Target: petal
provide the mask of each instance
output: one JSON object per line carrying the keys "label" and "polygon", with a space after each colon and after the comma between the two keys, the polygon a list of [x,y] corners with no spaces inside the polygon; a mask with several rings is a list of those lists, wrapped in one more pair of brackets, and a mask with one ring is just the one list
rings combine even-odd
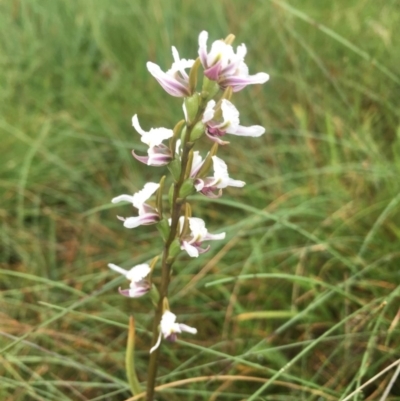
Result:
{"label": "petal", "polygon": [[146,133],[141,127],[138,120],[137,114],[135,114],[132,118],[132,125],[135,129],[140,135],[145,135]]}
{"label": "petal", "polygon": [[198,218],[193,217],[189,218],[189,226],[191,231],[191,235],[194,237],[195,241],[202,240],[207,234],[207,230],[205,226],[205,222],[202,219]]}
{"label": "petal", "polygon": [[233,135],[242,136],[258,137],[264,134],[265,132],[265,128],[261,126],[256,125],[248,127],[240,126],[240,124],[234,132],[229,132],[229,128],[227,132]]}
{"label": "petal", "polygon": [[176,342],[177,338],[177,334],[174,332],[170,333],[169,335],[165,336],[165,340],[166,340],[171,343]]}
{"label": "petal", "polygon": [[210,67],[204,70],[204,75],[205,73],[206,77],[213,81],[218,81],[219,77],[222,67],[222,62],[220,61],[218,61]]}
{"label": "petal", "polygon": [[143,189],[133,195],[133,205],[138,209],[144,204],[146,200],[150,198],[153,194],[155,192],[156,192],[159,187],[159,183],[155,183],[149,182],[150,183],[146,183]]}
{"label": "petal", "polygon": [[153,224],[159,221],[159,215],[155,213],[151,213],[153,214],[147,213],[149,214],[144,214],[140,216],[134,217],[130,217],[126,218],[123,225],[127,228],[132,229],[130,228],[135,228],[141,225],[148,225]]}
{"label": "petal", "polygon": [[147,165],[149,165],[149,157],[147,156],[140,156],[135,153],[133,149],[132,151],[132,154],[135,159]]}
{"label": "petal", "polygon": [[154,351],[160,346],[161,340],[161,332],[160,330],[159,336],[156,343],[150,350],[150,354]]}
{"label": "petal", "polygon": [[206,129],[206,134],[210,140],[211,139],[214,143],[215,142],[222,146],[229,144],[231,142],[221,140],[219,136],[211,134]]}
{"label": "petal", "polygon": [[203,164],[203,160],[198,150],[193,153],[193,157],[190,175],[191,178],[195,178],[196,175],[200,169]]}
{"label": "petal", "polygon": [[197,329],[184,324],[179,324],[180,328],[182,332],[187,332],[193,334],[197,334]]}
{"label": "petal", "polygon": [[199,49],[198,53],[200,58],[200,60],[204,68],[207,68],[207,46],[208,34],[206,31],[202,31],[199,36],[198,42],[199,44]]}
{"label": "petal", "polygon": [[134,200],[134,196],[130,195],[123,194],[123,195],[118,196],[112,199],[111,202],[114,203],[118,203],[122,201],[125,201],[133,204]]}
{"label": "petal", "polygon": [[178,97],[184,97],[190,95],[188,87],[187,87],[181,83],[176,79],[164,72],[163,72],[159,66],[149,61],[146,65],[148,70],[159,83],[163,88],[166,92],[173,96]]}
{"label": "petal", "polygon": [[242,60],[244,60],[245,57],[247,53],[247,49],[245,45],[246,44],[242,44],[237,47],[237,51],[236,53],[238,58]]}
{"label": "petal", "polygon": [[172,46],[172,51],[174,62],[169,72],[179,72],[185,80],[188,80],[188,75],[185,71],[186,68],[190,68],[194,65],[194,60],[192,60],[180,59],[178,49],[177,51],[176,47]]}
{"label": "petal", "polygon": [[204,181],[201,179],[196,179],[194,184],[196,191],[201,191],[204,187]]}
{"label": "petal", "polygon": [[212,156],[213,162],[214,172],[215,172],[214,176],[217,182],[214,185],[218,188],[225,188],[228,186],[243,187],[245,184],[245,182],[237,180],[232,179],[229,177],[226,163],[221,159],[216,156]]}
{"label": "petal", "polygon": [[118,290],[120,294],[126,297],[133,298],[137,298],[142,296],[146,294],[150,289],[150,288],[149,284],[145,285],[132,287],[130,289],[126,289],[122,290],[120,287]]}
{"label": "petal", "polygon": [[236,187],[243,187],[246,183],[244,181],[236,180],[229,178],[228,177],[228,181],[227,185],[229,186]]}
{"label": "petal", "polygon": [[259,73],[251,76],[247,75],[237,75],[227,76],[220,81],[220,85],[224,88],[228,86],[232,86],[233,92],[236,92],[240,90],[244,87],[250,84],[263,84],[269,80],[269,75],[266,73]]}
{"label": "petal", "polygon": [[171,138],[173,135],[173,130],[165,128],[159,127],[161,128],[153,128],[142,136],[141,141],[146,144],[151,148],[152,148],[161,144],[163,140]]}
{"label": "petal", "polygon": [[132,281],[134,282],[138,282],[142,280],[146,277],[147,277],[151,270],[150,266],[148,264],[144,263],[145,264],[140,264],[135,266],[128,271],[127,270],[126,277],[127,279]]}
{"label": "petal", "polygon": [[225,233],[215,234],[210,234],[208,233],[204,239],[205,240],[221,240],[225,238],[226,233],[224,232]]}
{"label": "petal", "polygon": [[205,112],[204,110],[202,121],[203,123],[207,123],[209,121],[214,117],[214,112],[215,114],[214,108],[216,104],[215,100],[211,100],[207,103],[206,107]]}
{"label": "petal", "polygon": [[223,63],[225,67],[229,63],[229,59],[234,55],[232,46],[228,45],[222,40],[217,40],[212,43],[210,51],[207,55],[207,65],[209,68],[218,62],[221,63],[221,68]]}
{"label": "petal", "polygon": [[217,188],[206,188],[201,191],[202,194],[211,199],[216,199],[221,197],[222,195],[222,189],[219,189],[218,193],[214,193],[213,191]]}
{"label": "petal", "polygon": [[201,247],[197,245],[196,247],[200,255],[201,254],[208,252],[210,248],[210,245],[209,245],[205,248],[201,248]]}
{"label": "petal", "polygon": [[172,157],[167,155],[161,154],[151,154],[149,158],[148,157],[147,165],[152,166],[163,166],[167,165],[172,161]]}
{"label": "petal", "polygon": [[183,241],[182,244],[181,249],[186,250],[186,251],[190,257],[197,257],[199,256],[199,252],[197,248],[195,246],[191,245],[186,241]]}
{"label": "petal", "polygon": [[218,156],[213,156],[212,158],[213,162],[213,166],[215,174],[213,175],[217,178],[229,178],[227,165],[226,164],[222,159],[217,157]]}
{"label": "petal", "polygon": [[228,125],[226,131],[229,133],[230,130],[236,130],[239,124],[239,112],[233,104],[229,101],[225,99],[223,99],[221,105],[222,113],[223,115],[224,125]]}
{"label": "petal", "polygon": [[124,227],[129,228],[135,228],[141,225],[142,225],[141,219],[138,215],[138,217],[129,217],[124,220]]}
{"label": "petal", "polygon": [[128,270],[122,268],[114,264],[110,263],[109,262],[108,267],[111,269],[125,276],[127,275],[128,271]]}

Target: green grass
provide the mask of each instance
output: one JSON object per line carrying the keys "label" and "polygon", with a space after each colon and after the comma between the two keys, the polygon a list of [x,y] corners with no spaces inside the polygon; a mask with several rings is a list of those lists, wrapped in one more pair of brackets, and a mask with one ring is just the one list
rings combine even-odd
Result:
{"label": "green grass", "polygon": [[[211,251],[197,260],[181,257],[176,264],[170,299],[172,309],[186,323],[199,329],[197,336],[182,335],[176,345],[163,344],[158,383],[173,385],[158,394],[157,400],[182,400],[319,401],[342,400],[399,358],[400,242],[400,131],[399,116],[400,14],[398,1],[357,0],[284,2],[279,0],[202,2],[169,0],[132,1],[0,0],[0,133],[1,137],[0,204],[0,399],[8,401],[127,400],[130,394],[123,366],[129,315],[134,314],[137,328],[136,362],[139,379],[145,383],[152,315],[148,299],[129,300],[118,295],[117,288],[124,281],[106,268],[109,261],[129,266],[152,258],[162,247],[154,226],[125,231],[114,215],[130,212],[110,205],[111,197],[140,189],[145,182],[158,180],[164,170],[140,166],[131,156],[130,149],[144,150],[130,122],[136,112],[144,127],[173,126],[181,117],[181,100],[166,95],[144,66],[149,59],[166,68],[171,64],[171,44],[186,58],[196,57],[198,32],[206,28],[213,40],[234,32],[237,44],[247,43],[250,72],[266,71],[272,76],[267,85],[250,87],[234,96],[243,125],[258,124],[266,126],[267,134],[257,139],[234,138],[219,153],[227,162],[233,177],[248,182],[242,190],[228,190],[218,202],[193,196],[193,212],[206,220],[211,232],[227,231],[227,240],[213,243]],[[374,380],[350,400],[400,400],[400,379],[385,393],[395,372],[395,366]],[[200,378],[219,375],[218,381]]]}

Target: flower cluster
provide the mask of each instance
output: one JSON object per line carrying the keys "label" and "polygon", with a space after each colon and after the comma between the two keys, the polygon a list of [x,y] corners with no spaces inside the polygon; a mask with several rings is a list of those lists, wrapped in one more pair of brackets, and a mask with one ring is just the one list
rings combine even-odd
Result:
{"label": "flower cluster", "polygon": [[[231,187],[243,187],[246,182],[229,177],[228,167],[224,160],[217,156],[218,146],[230,144],[224,140],[225,135],[252,137],[260,137],[266,130],[259,125],[247,126],[240,125],[239,112],[231,100],[233,93],[240,91],[248,85],[265,83],[269,78],[268,74],[261,72],[251,76],[244,60],[247,52],[245,44],[241,44],[236,50],[232,47],[233,35],[228,36],[225,40],[215,40],[208,51],[208,34],[204,31],[199,34],[198,58],[194,60],[190,59],[181,59],[176,48],[172,46],[173,63],[170,69],[165,72],[157,65],[151,62],[147,62],[147,69],[167,93],[175,97],[183,98],[184,119],[177,123],[174,128],[152,128],[148,131],[143,130],[135,113],[132,119],[132,125],[140,136],[140,140],[148,146],[147,156],[140,156],[135,151],[131,152],[137,160],[149,166],[167,166],[171,174],[169,196],[169,212],[165,211],[165,199],[163,190],[169,178],[163,177],[159,183],[147,182],[141,190],[132,195],[123,194],[112,199],[112,203],[127,202],[132,204],[137,211],[137,216],[127,217],[118,217],[123,223],[124,227],[132,229],[142,225],[156,224],[164,241],[161,269],[162,274],[157,274],[156,261],[137,265],[128,271],[114,264],[109,264],[109,268],[127,278],[130,282],[129,289],[118,289],[121,295],[132,298],[141,297],[150,291],[157,292],[156,310],[160,320],[157,330],[154,334],[152,352],[158,348],[163,338],[170,341],[175,341],[178,334],[185,332],[196,334],[198,330],[184,324],[176,323],[176,316],[169,309],[167,291],[172,265],[182,250],[190,257],[196,257],[210,250],[210,245],[202,245],[207,241],[224,240],[225,233],[212,234],[208,232],[205,222],[197,217],[193,217],[188,200],[191,194],[199,193],[210,198],[222,197],[222,190]],[[210,141],[210,150],[204,157],[195,149],[196,143],[203,138]],[[153,272],[156,277],[161,277],[161,284],[157,286],[152,282]],[[203,76],[200,89],[198,76]],[[198,73],[202,67],[203,74]]]}

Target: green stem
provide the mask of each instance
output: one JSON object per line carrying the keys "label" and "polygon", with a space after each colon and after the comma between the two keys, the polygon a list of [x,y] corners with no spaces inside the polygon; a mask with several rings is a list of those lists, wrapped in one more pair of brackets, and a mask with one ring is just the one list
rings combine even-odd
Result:
{"label": "green stem", "polygon": [[[171,225],[169,235],[164,245],[161,269],[161,282],[159,292],[160,296],[158,304],[155,311],[155,317],[153,323],[152,347],[156,344],[159,334],[159,326],[163,311],[163,299],[168,297],[168,288],[170,280],[170,274],[173,261],[169,260],[169,255],[170,247],[176,236],[180,215],[181,217],[181,208],[184,202],[179,199],[179,195],[182,185],[186,178],[185,175],[187,168],[189,153],[193,145],[190,142],[190,136],[194,126],[201,120],[204,110],[203,101],[195,118],[190,124],[186,124],[186,134],[182,145],[181,170],[179,179],[175,182],[171,207]],[[160,352],[160,347],[159,347],[151,353],[148,370],[147,390],[146,401],[153,401],[154,397],[154,391]]]}

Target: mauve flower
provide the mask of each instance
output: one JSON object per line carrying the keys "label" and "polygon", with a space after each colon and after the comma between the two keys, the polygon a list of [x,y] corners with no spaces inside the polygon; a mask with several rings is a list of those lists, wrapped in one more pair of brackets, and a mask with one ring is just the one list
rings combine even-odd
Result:
{"label": "mauve flower", "polygon": [[187,332],[193,334],[197,334],[197,329],[180,323],[176,323],[176,315],[167,310],[163,313],[160,324],[160,331],[158,339],[155,345],[151,348],[150,353],[157,349],[160,345],[162,336],[168,341],[173,342],[177,340],[177,334],[184,332]]}
{"label": "mauve flower", "polygon": [[119,217],[120,220],[124,222],[124,226],[127,228],[133,228],[137,227],[141,225],[148,225],[153,224],[159,221],[160,219],[158,211],[144,202],[150,198],[153,194],[159,187],[159,183],[151,183],[146,183],[143,189],[133,195],[121,195],[112,199],[111,203],[117,203],[123,201],[131,202],[133,206],[138,209],[138,216],[125,218]]}
{"label": "mauve flower", "polygon": [[145,279],[149,274],[151,270],[149,264],[141,264],[137,265],[129,270],[124,269],[114,264],[111,263],[107,265],[111,269],[125,276],[127,279],[131,281],[129,289],[121,290],[123,289],[119,288],[119,293],[124,296],[134,298],[140,297],[146,294],[150,289],[150,283]]}
{"label": "mauve flower", "polygon": [[151,128],[149,132],[144,131],[141,127],[138,120],[136,113],[132,119],[132,125],[141,136],[141,141],[149,146],[148,153],[148,157],[136,155],[134,151],[132,151],[133,156],[138,160],[145,164],[153,166],[163,166],[168,164],[172,159],[172,154],[170,150],[167,146],[162,143],[165,139],[170,139],[173,135],[173,130],[165,128]]}
{"label": "mauve flower", "polygon": [[215,113],[214,107],[216,106],[216,102],[214,100],[210,100],[207,104],[202,120],[203,123],[206,124],[206,135],[212,140],[222,145],[229,143],[219,139],[226,134],[230,134],[238,136],[243,136],[258,137],[265,133],[265,128],[257,125],[246,127],[240,125],[239,112],[236,108],[230,101],[223,99],[221,103],[222,117],[222,121],[217,121],[213,120]]}
{"label": "mauve flower", "polygon": [[[227,166],[225,162],[221,159],[216,156],[212,156],[213,165],[214,171],[214,177],[199,178],[195,178],[194,185],[197,191],[201,193],[210,198],[219,198],[222,194],[222,189],[229,186],[238,187],[243,187],[245,184],[245,182],[239,180],[235,180],[229,177]],[[217,190],[219,190],[218,193],[213,193]]]}
{"label": "mauve flower", "polygon": [[232,87],[233,92],[239,91],[249,84],[262,84],[269,80],[269,75],[261,72],[254,75],[249,75],[248,68],[244,62],[244,58],[247,52],[246,46],[243,44],[237,47],[236,53],[234,52],[233,47],[222,40],[218,40],[214,41],[209,52],[207,48],[208,32],[202,31],[199,36],[199,49],[198,53],[203,66],[205,75],[211,80],[218,82],[219,86],[224,89],[229,86]]}
{"label": "mauve flower", "polygon": [[172,46],[172,51],[174,62],[171,68],[167,72],[163,72],[157,64],[151,62],[147,62],[147,68],[148,70],[160,84],[166,92],[175,97],[185,97],[191,95],[189,87],[189,77],[185,70],[192,67],[195,61],[193,60],[180,59],[179,54],[176,48]]}
{"label": "mauve flower", "polygon": [[[205,223],[202,219],[193,217],[188,217],[189,223],[190,233],[180,238],[181,244],[181,249],[186,251],[190,257],[198,257],[200,253],[204,253],[208,251],[210,247],[204,248],[201,247],[203,241],[216,240],[220,240],[225,238],[225,233],[215,234],[210,234],[205,226]],[[182,234],[182,230],[184,225],[185,217],[181,216],[179,220],[180,226],[180,234]]]}

